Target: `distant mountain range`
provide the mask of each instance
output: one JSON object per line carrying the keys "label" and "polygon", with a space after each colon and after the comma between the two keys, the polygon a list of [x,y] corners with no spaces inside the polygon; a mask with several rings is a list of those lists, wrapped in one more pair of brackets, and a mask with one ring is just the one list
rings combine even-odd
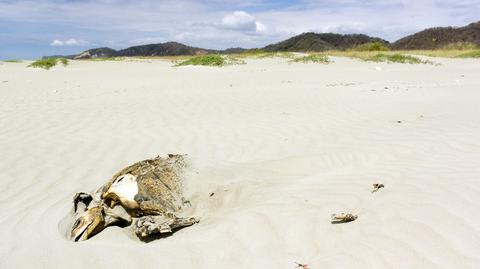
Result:
{"label": "distant mountain range", "polygon": [[165,56],[188,55],[198,55],[212,53],[216,52],[215,50],[211,50],[193,47],[188,46],[177,42],[165,42],[167,43],[151,44],[145,45],[135,46],[120,50],[116,50],[109,48],[97,48],[88,50],[83,52],[78,55],[73,56],[72,58],[77,59],[100,58],[116,57],[127,56]]}
{"label": "distant mountain range", "polygon": [[315,33],[311,32],[301,34],[275,44],[269,45],[263,48],[266,51],[323,51],[336,49],[339,50],[349,49],[365,43],[374,42],[380,42],[388,45],[388,41],[382,39],[361,34],[349,34],[345,35],[330,33]]}
{"label": "distant mountain range", "polygon": [[[480,21],[461,27],[439,27],[427,29],[400,39],[392,44],[387,41],[376,37],[372,37],[362,34],[346,34],[346,35],[331,33],[304,33],[274,44],[268,45],[261,49],[267,51],[293,51],[300,52],[310,51],[343,50],[352,48],[370,42],[381,42],[395,50],[435,49],[440,48],[452,43],[465,42],[476,44],[480,46]],[[214,53],[220,53],[225,54],[242,52],[248,49],[236,48],[232,48],[224,50],[218,50],[206,49],[188,46],[177,42],[168,42],[164,43],[135,46],[120,50],[116,50],[109,48],[96,48],[85,51],[77,55],[61,56],[57,55],[44,57],[62,57],[74,59],[102,58],[128,56],[167,56],[190,55],[200,55]]]}
{"label": "distant mountain range", "polygon": [[480,21],[461,27],[439,27],[427,29],[409,36],[400,39],[392,44],[392,49],[399,50],[431,49],[441,48],[452,43],[463,42],[473,43],[480,46]]}

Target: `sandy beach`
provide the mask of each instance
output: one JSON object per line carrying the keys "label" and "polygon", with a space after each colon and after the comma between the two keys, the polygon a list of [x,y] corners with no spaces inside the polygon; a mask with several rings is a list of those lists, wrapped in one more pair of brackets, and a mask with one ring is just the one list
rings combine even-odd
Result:
{"label": "sandy beach", "polygon": [[[162,60],[106,61],[71,61],[67,68],[60,65],[49,70],[26,68],[29,63],[0,63],[0,168],[3,175],[0,181],[0,268],[263,268],[294,269],[297,263],[307,264],[309,269],[342,268],[450,268],[455,269],[480,268],[480,80],[480,60],[432,58],[440,65],[371,63],[345,58],[334,58],[331,64],[289,63],[287,58],[266,59],[247,59],[247,64],[222,67],[173,67],[171,62]],[[191,210],[201,221],[170,236],[147,243],[139,241],[125,229],[111,226],[88,241],[76,243],[66,239],[63,220],[71,211],[73,195],[80,191],[94,191],[122,168],[137,161],[169,153],[188,154],[191,163],[185,181],[185,192],[192,205]],[[331,213],[350,212],[359,216],[356,221],[339,225],[330,224]],[[386,187],[372,194],[372,183],[383,183]]]}

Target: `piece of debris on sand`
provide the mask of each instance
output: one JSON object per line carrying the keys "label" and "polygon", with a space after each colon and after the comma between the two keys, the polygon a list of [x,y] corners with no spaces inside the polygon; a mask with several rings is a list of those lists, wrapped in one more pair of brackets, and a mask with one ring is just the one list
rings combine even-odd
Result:
{"label": "piece of debris on sand", "polygon": [[309,269],[309,266],[307,264],[303,264],[295,262],[297,268],[305,269]]}
{"label": "piece of debris on sand", "polygon": [[339,214],[332,214],[331,217],[331,223],[333,224],[342,223],[346,223],[351,222],[357,219],[359,217],[356,215],[354,215],[350,213],[341,213]]}
{"label": "piece of debris on sand", "polygon": [[377,192],[380,188],[384,188],[384,184],[376,183],[374,185],[373,183],[373,188],[372,193]]}

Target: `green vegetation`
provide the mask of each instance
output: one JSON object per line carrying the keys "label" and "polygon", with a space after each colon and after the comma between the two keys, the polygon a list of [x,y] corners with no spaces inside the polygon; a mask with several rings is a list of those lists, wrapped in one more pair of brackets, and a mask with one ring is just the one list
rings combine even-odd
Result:
{"label": "green vegetation", "polygon": [[[477,46],[476,50],[473,43],[455,43],[440,49],[430,50],[403,50],[385,51],[381,53],[387,54],[391,54],[414,55],[431,57],[454,58],[460,58],[477,57],[480,50]],[[378,51],[361,51],[353,49],[351,50],[332,50],[325,53],[332,56],[347,57],[362,59],[368,58],[378,53]]]}
{"label": "green vegetation", "polygon": [[459,50],[450,50],[439,49],[435,50],[416,50],[398,51],[395,52],[399,53],[412,55],[416,55],[432,57],[453,58],[456,57],[461,54],[465,53],[465,51]]}
{"label": "green vegetation", "polygon": [[293,58],[296,56],[291,52],[262,52],[264,53],[259,53],[255,55],[253,55],[253,57],[260,58]]}
{"label": "green vegetation", "polygon": [[467,52],[459,55],[456,57],[461,58],[480,58],[480,50],[475,50],[473,51]]}
{"label": "green vegetation", "polygon": [[201,56],[197,56],[187,60],[181,62],[176,65],[177,66],[193,65],[214,66],[222,66],[226,64],[225,58],[219,55],[205,55]]}
{"label": "green vegetation", "polygon": [[381,62],[398,63],[421,64],[434,64],[434,62],[426,60],[419,59],[419,58],[411,55],[415,54],[414,51],[388,51],[379,53],[374,51],[330,51],[326,53],[333,56],[346,57],[358,59],[365,61]]}
{"label": "green vegetation", "polygon": [[240,53],[232,54],[232,56],[239,58],[287,58],[292,59],[296,56],[291,52],[271,52],[265,51],[262,49],[251,49]]}
{"label": "green vegetation", "polygon": [[57,59],[55,58],[49,58],[45,59],[41,59],[34,62],[29,65],[28,67],[40,68],[47,69],[47,70],[51,68],[57,64]]}
{"label": "green vegetation", "polygon": [[367,57],[364,59],[365,61],[382,62],[402,63],[415,64],[423,64],[430,63],[432,62],[422,60],[416,57],[408,55],[398,54],[399,53],[391,54],[385,54],[382,53]]}
{"label": "green vegetation", "polygon": [[480,53],[480,48],[476,45],[472,43],[464,42],[456,42],[458,43],[453,43],[445,46],[441,48],[433,50],[416,50],[400,51],[396,51],[399,53],[413,55],[418,55],[432,57],[455,58],[471,58],[469,57],[477,58]]}
{"label": "green vegetation", "polygon": [[390,50],[384,43],[380,42],[370,42],[358,46],[352,49],[355,51],[388,51]]}
{"label": "green vegetation", "polygon": [[324,54],[311,54],[304,56],[293,59],[292,62],[309,63],[321,63],[326,64],[331,62],[328,56]]}
{"label": "green vegetation", "polygon": [[3,60],[3,62],[14,63],[20,63],[23,61],[16,59],[6,59],[8,60]]}
{"label": "green vegetation", "polygon": [[127,57],[104,57],[100,58],[92,58],[86,59],[84,60],[95,61],[122,61],[127,59]]}
{"label": "green vegetation", "polygon": [[480,48],[476,45],[476,44],[468,42],[455,42],[457,43],[452,43],[447,45],[442,48],[444,50],[475,50]]}
{"label": "green vegetation", "polygon": [[[399,51],[395,51],[396,53],[412,55],[416,55],[432,57],[452,58],[463,57],[475,57],[475,55],[480,49],[475,50],[463,49],[465,50],[455,49],[437,49],[435,50],[413,50]],[[471,55],[473,56],[468,56]]]}
{"label": "green vegetation", "polygon": [[59,58],[59,61],[65,66],[67,66],[69,63],[67,59],[65,58]]}
{"label": "green vegetation", "polygon": [[32,63],[27,67],[42,68],[48,70],[53,67],[57,65],[59,61],[65,66],[68,65],[68,60],[63,58],[47,58],[45,59],[40,59]]}
{"label": "green vegetation", "polygon": [[236,64],[243,64],[244,62],[238,59],[231,57],[214,54],[210,54],[212,55],[207,55],[195,56],[183,61],[177,63],[175,66],[200,65],[203,66],[217,66],[217,67]]}

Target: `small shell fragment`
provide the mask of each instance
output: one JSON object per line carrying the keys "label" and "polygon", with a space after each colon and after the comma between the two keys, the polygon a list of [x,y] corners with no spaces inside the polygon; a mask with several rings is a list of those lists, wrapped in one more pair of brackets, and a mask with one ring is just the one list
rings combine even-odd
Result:
{"label": "small shell fragment", "polygon": [[356,215],[354,215],[350,213],[341,213],[339,214],[332,214],[331,217],[331,222],[332,224],[341,223],[346,223],[351,222],[357,219],[359,217]]}
{"label": "small shell fragment", "polygon": [[380,188],[384,188],[384,184],[376,183],[374,185],[373,183],[373,188],[372,193],[377,192]]}

